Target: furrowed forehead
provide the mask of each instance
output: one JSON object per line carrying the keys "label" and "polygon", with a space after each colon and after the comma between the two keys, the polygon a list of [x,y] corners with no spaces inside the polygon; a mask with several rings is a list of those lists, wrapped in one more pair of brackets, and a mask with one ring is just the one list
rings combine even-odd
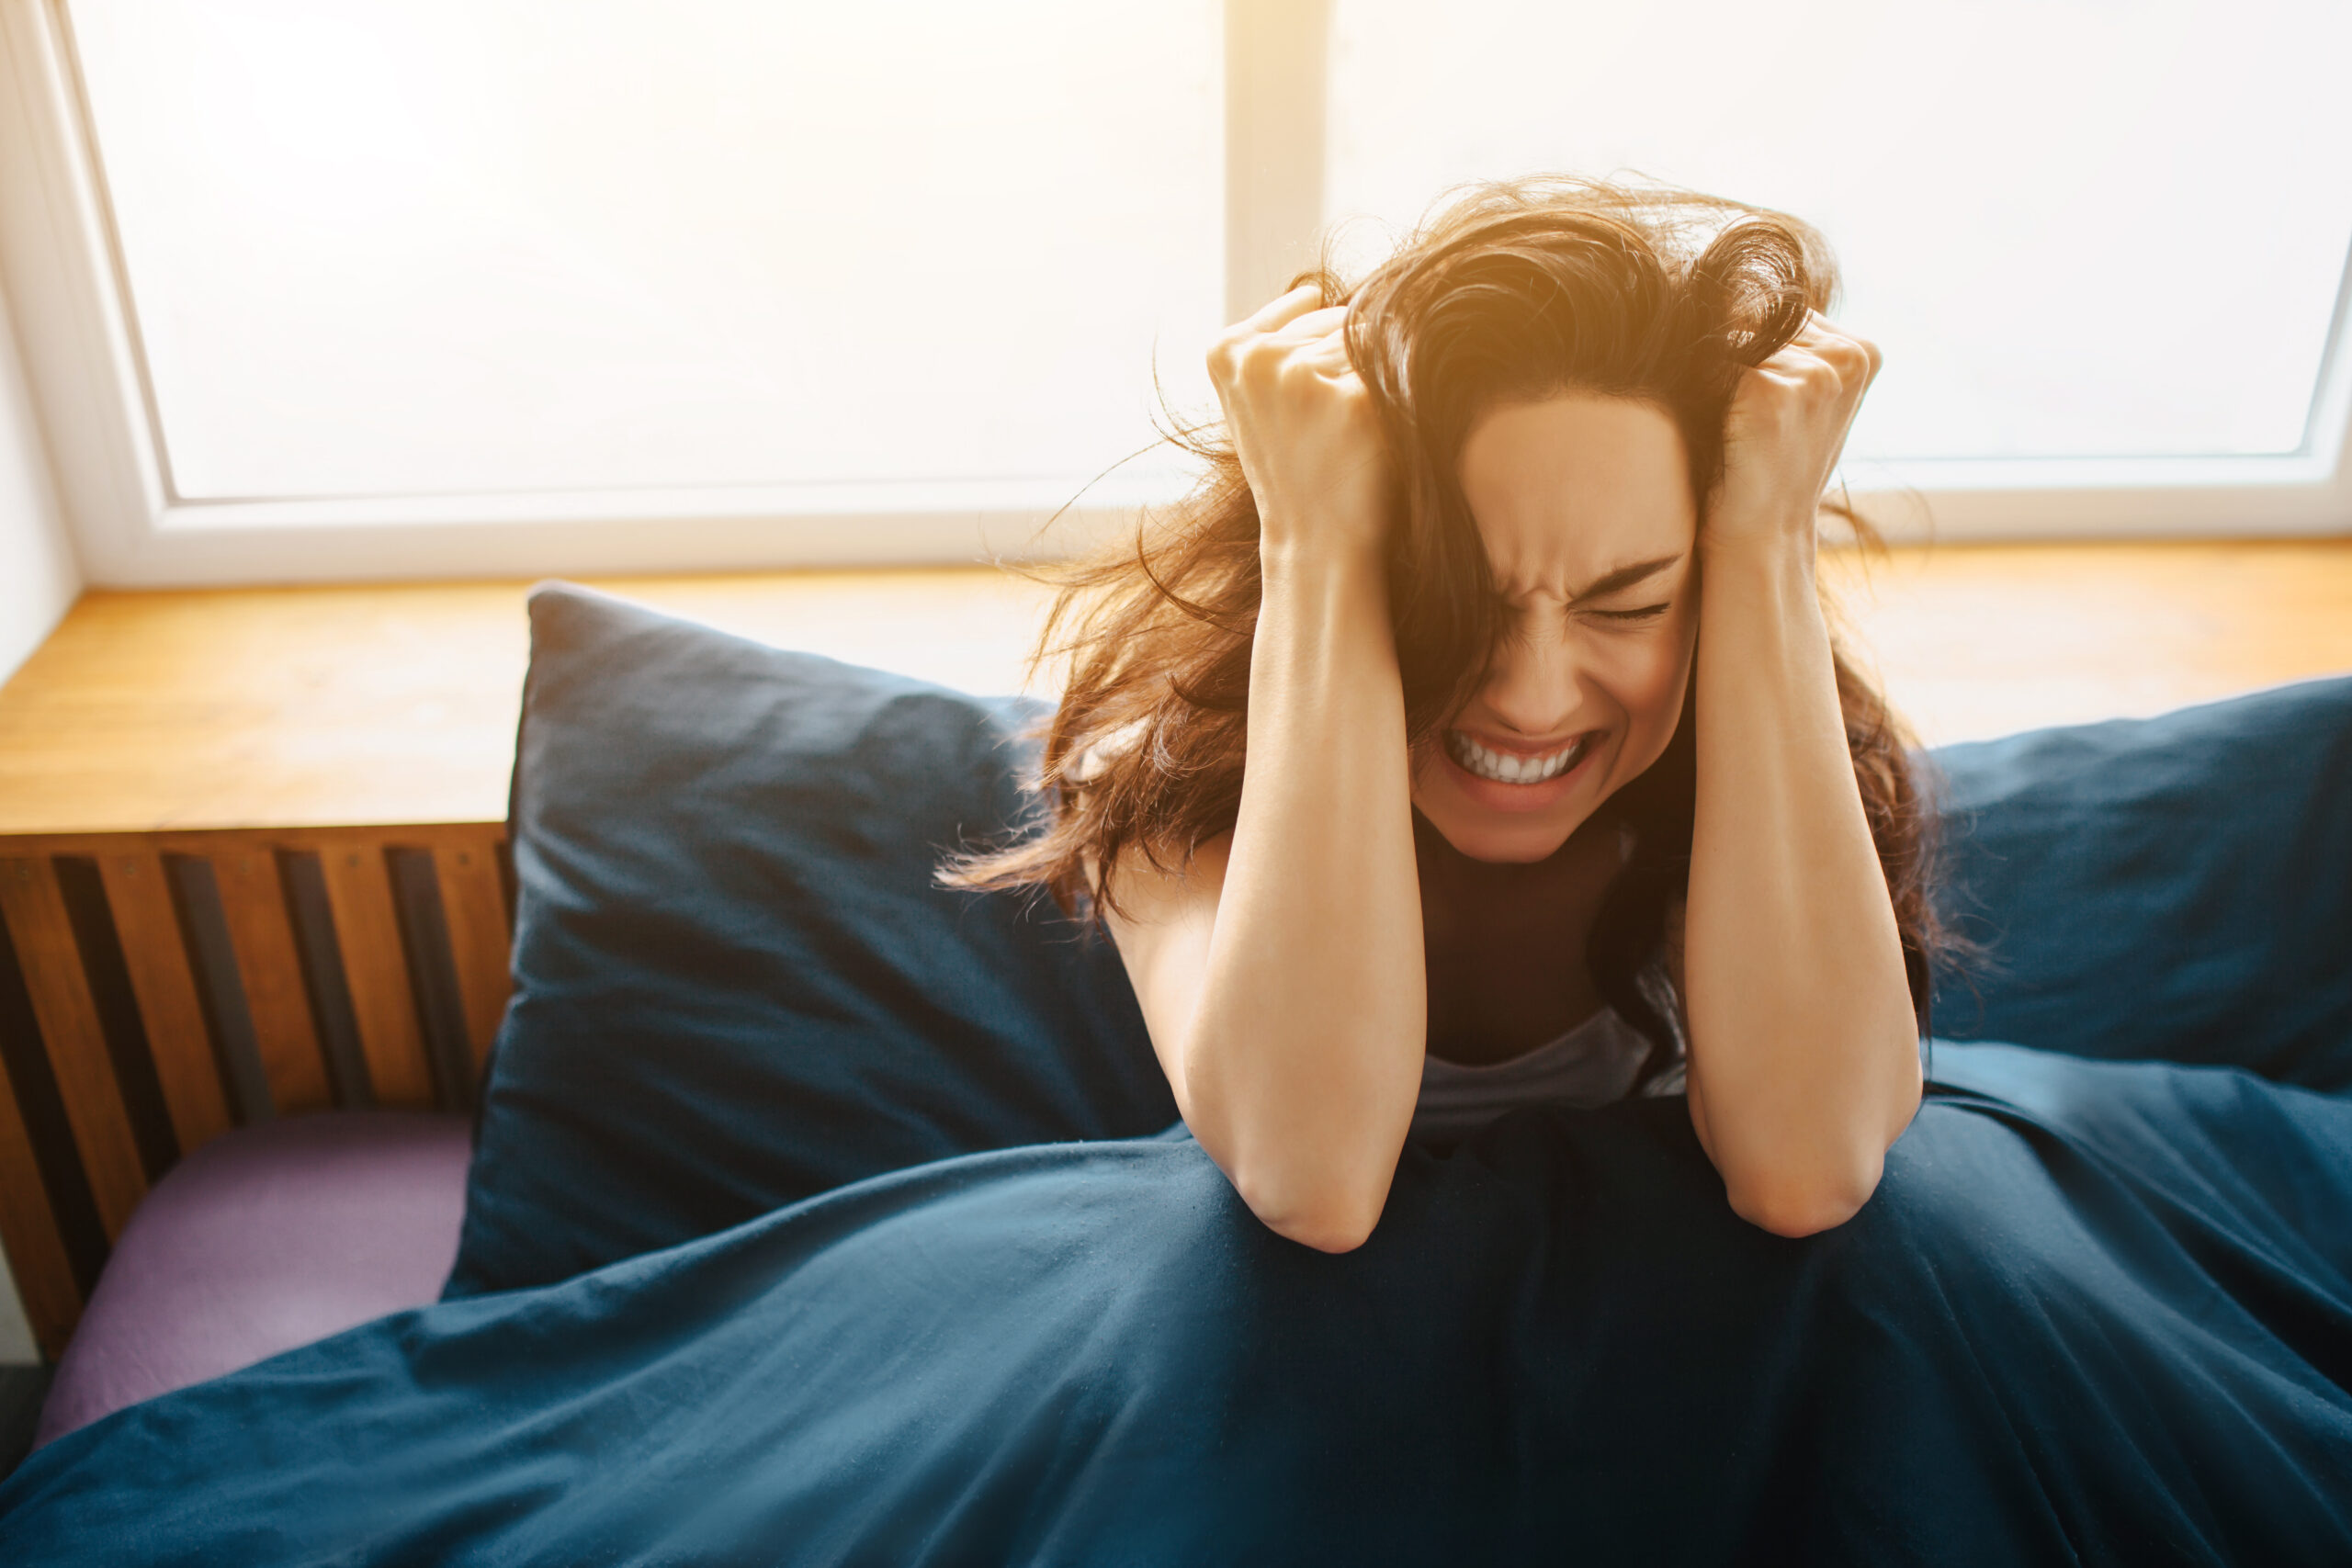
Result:
{"label": "furrowed forehead", "polygon": [[1697,520],[1681,436],[1669,415],[1651,405],[1584,394],[1566,394],[1531,403],[1501,405],[1478,422],[1464,444],[1460,479],[1498,586],[1509,595],[1538,594],[1566,600],[1615,592],[1671,568],[1692,546]]}

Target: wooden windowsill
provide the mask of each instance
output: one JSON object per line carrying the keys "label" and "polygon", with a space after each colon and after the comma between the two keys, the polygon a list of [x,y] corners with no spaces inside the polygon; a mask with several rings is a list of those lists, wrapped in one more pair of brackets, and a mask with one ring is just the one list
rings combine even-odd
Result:
{"label": "wooden windowsill", "polygon": [[[527,638],[521,582],[88,593],[0,694],[0,835],[493,822],[503,817]],[[2109,716],[2145,714],[2291,679],[2352,670],[2352,539],[2311,542],[1965,547],[1899,550],[1866,567],[1840,553],[1826,567],[1851,624],[1920,737],[1932,743]],[[597,580],[595,586],[761,639],[982,691],[1017,690],[1047,592],[1020,578],[977,569]]]}
{"label": "wooden windowsill", "polygon": [[[0,693],[0,835],[502,821],[528,643],[525,581],[87,593]],[[1016,690],[1046,592],[1032,583],[992,570],[755,574],[595,581],[594,586],[747,636],[981,691]]]}

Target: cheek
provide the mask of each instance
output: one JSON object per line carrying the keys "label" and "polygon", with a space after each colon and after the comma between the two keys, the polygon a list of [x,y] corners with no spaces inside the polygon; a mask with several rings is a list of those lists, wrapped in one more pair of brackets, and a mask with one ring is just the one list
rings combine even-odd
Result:
{"label": "cheek", "polygon": [[1663,753],[1679,721],[1691,669],[1694,640],[1689,626],[1678,625],[1625,649],[1613,672],[1613,692],[1627,716],[1628,727],[1623,760],[1625,777],[1645,769]]}

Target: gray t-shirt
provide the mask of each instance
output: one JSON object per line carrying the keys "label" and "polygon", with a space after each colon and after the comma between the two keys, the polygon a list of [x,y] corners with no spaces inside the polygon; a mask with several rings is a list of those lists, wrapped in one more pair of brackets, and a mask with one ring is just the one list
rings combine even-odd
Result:
{"label": "gray t-shirt", "polygon": [[[1550,1104],[1589,1109],[1627,1097],[1648,1054],[1651,1042],[1611,1008],[1604,1006],[1597,1014],[1555,1039],[1498,1064],[1465,1066],[1425,1055],[1422,1083],[1411,1126],[1412,1134],[1458,1140],[1508,1111],[1524,1104]],[[1680,1093],[1686,1088],[1687,1042],[1681,1002],[1662,963],[1655,958],[1635,977],[1644,997],[1666,1021],[1672,1039],[1668,1065],[1641,1087],[1645,1097]]]}

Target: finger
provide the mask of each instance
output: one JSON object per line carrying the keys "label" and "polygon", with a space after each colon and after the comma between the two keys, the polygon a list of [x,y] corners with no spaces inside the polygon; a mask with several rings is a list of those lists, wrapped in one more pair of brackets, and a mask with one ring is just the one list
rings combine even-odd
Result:
{"label": "finger", "polygon": [[1343,335],[1335,333],[1296,352],[1296,361],[1321,374],[1334,376],[1352,373],[1352,365]]}
{"label": "finger", "polygon": [[1842,359],[1862,356],[1862,350],[1858,341],[1824,323],[1817,323],[1817,320],[1808,322],[1788,344],[1786,351],[1808,355],[1826,363],[1834,364]]}
{"label": "finger", "polygon": [[1859,334],[1842,328],[1817,311],[1810,311],[1806,321],[1792,343],[1816,351],[1831,349],[1860,358],[1869,377],[1874,377],[1883,358],[1876,345]]}
{"label": "finger", "polygon": [[1848,347],[1859,352],[1864,347],[1862,339],[1815,311],[1811,313],[1792,340],[1792,344],[1817,350],[1827,348]]}
{"label": "finger", "polygon": [[1298,286],[1263,307],[1246,320],[1242,326],[1250,331],[1267,333],[1279,331],[1300,316],[1321,307],[1322,294],[1318,286],[1309,283]]}
{"label": "finger", "polygon": [[1783,346],[1763,361],[1750,367],[1750,373],[1792,388],[1803,385],[1808,376],[1826,369],[1835,375],[1835,367],[1823,354],[1816,352],[1814,345],[1792,344]]}
{"label": "finger", "polygon": [[1349,312],[1343,306],[1307,312],[1269,336],[1286,344],[1305,346],[1343,340],[1345,324]]}
{"label": "finger", "polygon": [[1850,397],[1858,398],[1876,374],[1875,359],[1867,346],[1851,339],[1815,338],[1810,341],[1786,344],[1756,368],[1770,368],[1778,377],[1798,384],[1823,375]]}

